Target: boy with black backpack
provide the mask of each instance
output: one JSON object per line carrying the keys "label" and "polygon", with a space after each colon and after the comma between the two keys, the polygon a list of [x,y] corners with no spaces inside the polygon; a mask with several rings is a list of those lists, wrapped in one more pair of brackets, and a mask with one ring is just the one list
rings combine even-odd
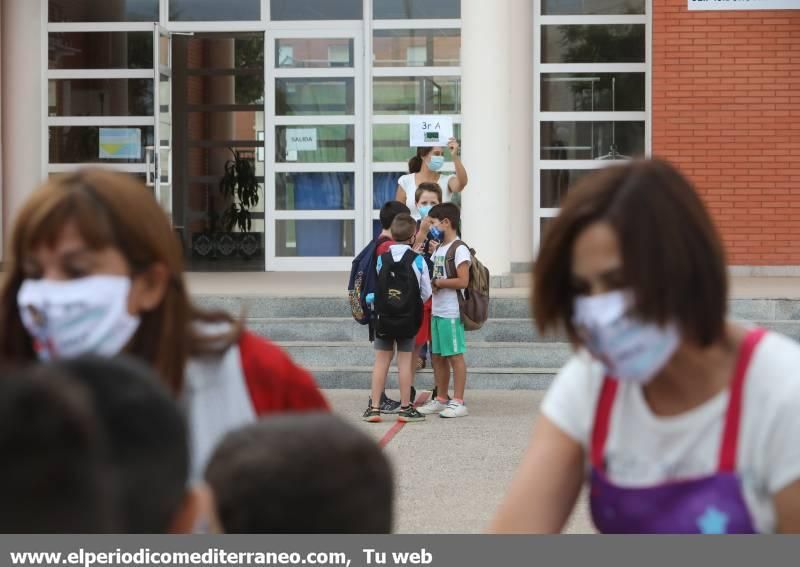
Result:
{"label": "boy with black backpack", "polygon": [[[431,295],[431,284],[427,265],[422,257],[412,250],[418,226],[410,214],[401,214],[396,216],[391,226],[392,239],[397,243],[377,260],[378,283],[374,298],[376,358],[372,376],[372,400],[377,400],[384,390],[386,378],[396,347],[401,397],[401,405],[398,422],[417,422],[426,419],[412,406],[411,389],[413,377],[413,355],[415,348],[415,338],[422,324],[423,304]],[[382,421],[380,407],[371,402],[363,416],[363,420],[374,424]]]}
{"label": "boy with black backpack", "polygon": [[[360,324],[369,326],[369,341],[374,342],[374,323],[371,305],[367,301],[367,297],[375,294],[377,283],[377,274],[375,270],[376,261],[395,243],[392,239],[390,228],[396,216],[404,213],[409,215],[410,211],[406,204],[396,201],[389,201],[380,209],[380,222],[382,230],[378,236],[365,247],[353,261],[348,289],[352,314],[354,319]],[[379,405],[382,413],[392,414],[400,411],[400,402],[389,398],[385,392],[381,392]],[[372,398],[370,397],[368,404],[372,407]]]}

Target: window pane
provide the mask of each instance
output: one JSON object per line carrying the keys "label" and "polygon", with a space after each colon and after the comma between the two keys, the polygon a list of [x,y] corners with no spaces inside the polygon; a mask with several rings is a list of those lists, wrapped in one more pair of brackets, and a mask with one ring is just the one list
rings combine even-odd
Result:
{"label": "window pane", "polygon": [[354,239],[355,235],[355,221],[351,220],[278,220],[276,224],[276,257],[355,257]]}
{"label": "window pane", "polygon": [[457,77],[383,77],[374,79],[373,85],[374,109],[375,114],[461,114],[461,79]]}
{"label": "window pane", "polygon": [[542,15],[626,15],[645,14],[645,0],[542,0]]}
{"label": "window pane", "polygon": [[152,116],[154,112],[153,81],[149,79],[88,79],[84,80],[49,80],[48,112],[49,116]]}
{"label": "window pane", "polygon": [[541,127],[541,158],[547,160],[581,160],[634,158],[643,156],[645,151],[645,122],[542,122]]}
{"label": "window pane", "polygon": [[318,79],[276,79],[276,115],[281,116],[336,115],[353,115],[355,111],[355,95],[354,78],[320,78]]}
{"label": "window pane", "polygon": [[169,16],[171,21],[257,21],[261,19],[261,0],[227,0],[223,2],[219,0],[169,0]]}
{"label": "window pane", "polygon": [[276,173],[276,210],[286,211],[305,210],[354,210],[355,206],[355,178],[353,173],[334,173],[330,172],[318,173],[302,173]]}
{"label": "window pane", "polygon": [[117,158],[109,157],[101,158],[100,135],[101,127],[70,126],[72,127],[49,127],[49,163],[141,163],[145,162],[144,147],[153,145],[154,135],[154,127],[109,128],[104,130],[113,130],[117,133],[128,134],[121,130],[140,130],[138,143],[123,144],[120,138],[111,141],[109,134],[104,134],[108,143],[103,145],[103,155],[108,156],[116,154],[124,157]]}
{"label": "window pane", "polygon": [[460,66],[461,30],[378,30],[374,32],[373,53],[373,66],[378,67],[411,67],[434,66]]}
{"label": "window pane", "polygon": [[552,25],[542,27],[542,63],[586,63],[645,62],[645,25]]}
{"label": "window pane", "polygon": [[149,32],[74,32],[70,33],[49,33],[48,38],[49,47],[48,52],[50,69],[141,69],[153,67],[153,34]]}
{"label": "window pane", "polygon": [[373,210],[380,210],[386,203],[395,199],[399,178],[408,172],[384,173],[386,172],[375,172],[373,175]]}
{"label": "window pane", "polygon": [[349,125],[325,126],[280,126],[276,128],[276,163],[347,163],[354,162],[354,126]]}
{"label": "window pane", "polygon": [[394,0],[373,0],[374,19],[457,19],[461,17],[461,9],[460,0],[406,0],[402,1]]}
{"label": "window pane", "polygon": [[363,18],[363,7],[362,0],[271,0],[271,18],[278,21],[293,20],[359,20]]}
{"label": "window pane", "polygon": [[154,22],[159,20],[159,11],[158,0],[118,0],[114,1],[104,0],[49,0],[48,7],[49,22]]}
{"label": "window pane", "polygon": [[342,38],[302,39],[292,38],[276,40],[276,58],[275,67],[280,68],[315,68],[354,67],[354,48],[352,39]]}
{"label": "window pane", "polygon": [[540,173],[540,195],[541,193],[540,206],[543,208],[560,208],[563,201],[569,190],[576,182],[589,174],[593,173],[596,170],[542,170]]}
{"label": "window pane", "polygon": [[[408,124],[377,124],[373,126],[373,158],[374,162],[407,162],[415,153],[415,148],[410,147],[409,142],[410,140]],[[461,124],[454,124],[454,136],[459,139],[461,138]]]}
{"label": "window pane", "polygon": [[541,110],[570,112],[579,111],[645,111],[645,73],[635,73],[608,74],[602,73],[565,73],[563,74],[543,74],[541,85]]}

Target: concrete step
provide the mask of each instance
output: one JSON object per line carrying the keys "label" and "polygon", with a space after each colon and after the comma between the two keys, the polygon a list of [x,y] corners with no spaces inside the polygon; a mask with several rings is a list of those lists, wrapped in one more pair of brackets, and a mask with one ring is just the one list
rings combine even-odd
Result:
{"label": "concrete step", "polygon": [[[564,365],[572,354],[570,346],[564,343],[483,343],[470,343],[465,359],[468,367],[513,369],[518,368],[559,368]],[[368,342],[359,343],[329,342],[324,343],[302,342],[283,342],[279,345],[288,352],[296,362],[308,368],[325,368],[334,370],[344,367],[370,366],[374,360],[374,350]]]}
{"label": "concrete step", "polygon": [[[293,297],[233,296],[209,296],[197,295],[193,297],[198,306],[210,309],[221,309],[236,314],[240,313],[249,318],[258,319],[291,318],[350,318],[350,307],[344,291],[340,297],[311,297],[307,298]],[[800,300],[772,299],[735,299],[730,302],[730,316],[735,319],[751,321],[800,321]],[[490,318],[495,319],[530,319],[530,305],[527,297],[493,297],[490,303]]]}
{"label": "concrete step", "polygon": [[[520,368],[508,369],[486,368],[468,368],[467,390],[546,390],[550,385],[557,372],[557,369],[537,368]],[[365,366],[330,369],[331,368],[309,368],[322,389],[357,389],[370,390],[372,368]],[[433,372],[429,369],[418,371],[415,383],[417,390],[430,390],[433,386]],[[397,369],[392,367],[387,382],[387,389],[398,389]],[[365,392],[365,402],[368,395]]]}

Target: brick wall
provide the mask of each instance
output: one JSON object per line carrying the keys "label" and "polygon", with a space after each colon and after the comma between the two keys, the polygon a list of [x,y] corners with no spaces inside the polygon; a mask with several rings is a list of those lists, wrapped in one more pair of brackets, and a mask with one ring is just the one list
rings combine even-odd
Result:
{"label": "brick wall", "polygon": [[653,0],[653,154],[671,160],[692,178],[710,208],[724,237],[731,265],[770,266],[800,265],[800,10],[715,12],[711,11],[687,11],[687,0]]}

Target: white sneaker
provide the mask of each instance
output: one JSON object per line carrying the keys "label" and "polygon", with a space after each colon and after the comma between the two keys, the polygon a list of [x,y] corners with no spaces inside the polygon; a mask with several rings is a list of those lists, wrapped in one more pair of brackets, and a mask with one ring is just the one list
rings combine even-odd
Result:
{"label": "white sneaker", "polygon": [[440,413],[440,418],[454,418],[465,417],[469,415],[468,409],[464,404],[451,400],[447,405],[446,409]]}
{"label": "white sneaker", "polygon": [[435,398],[430,400],[425,404],[421,407],[418,408],[419,413],[426,415],[440,414],[442,412],[447,408],[447,405],[442,403]]}

